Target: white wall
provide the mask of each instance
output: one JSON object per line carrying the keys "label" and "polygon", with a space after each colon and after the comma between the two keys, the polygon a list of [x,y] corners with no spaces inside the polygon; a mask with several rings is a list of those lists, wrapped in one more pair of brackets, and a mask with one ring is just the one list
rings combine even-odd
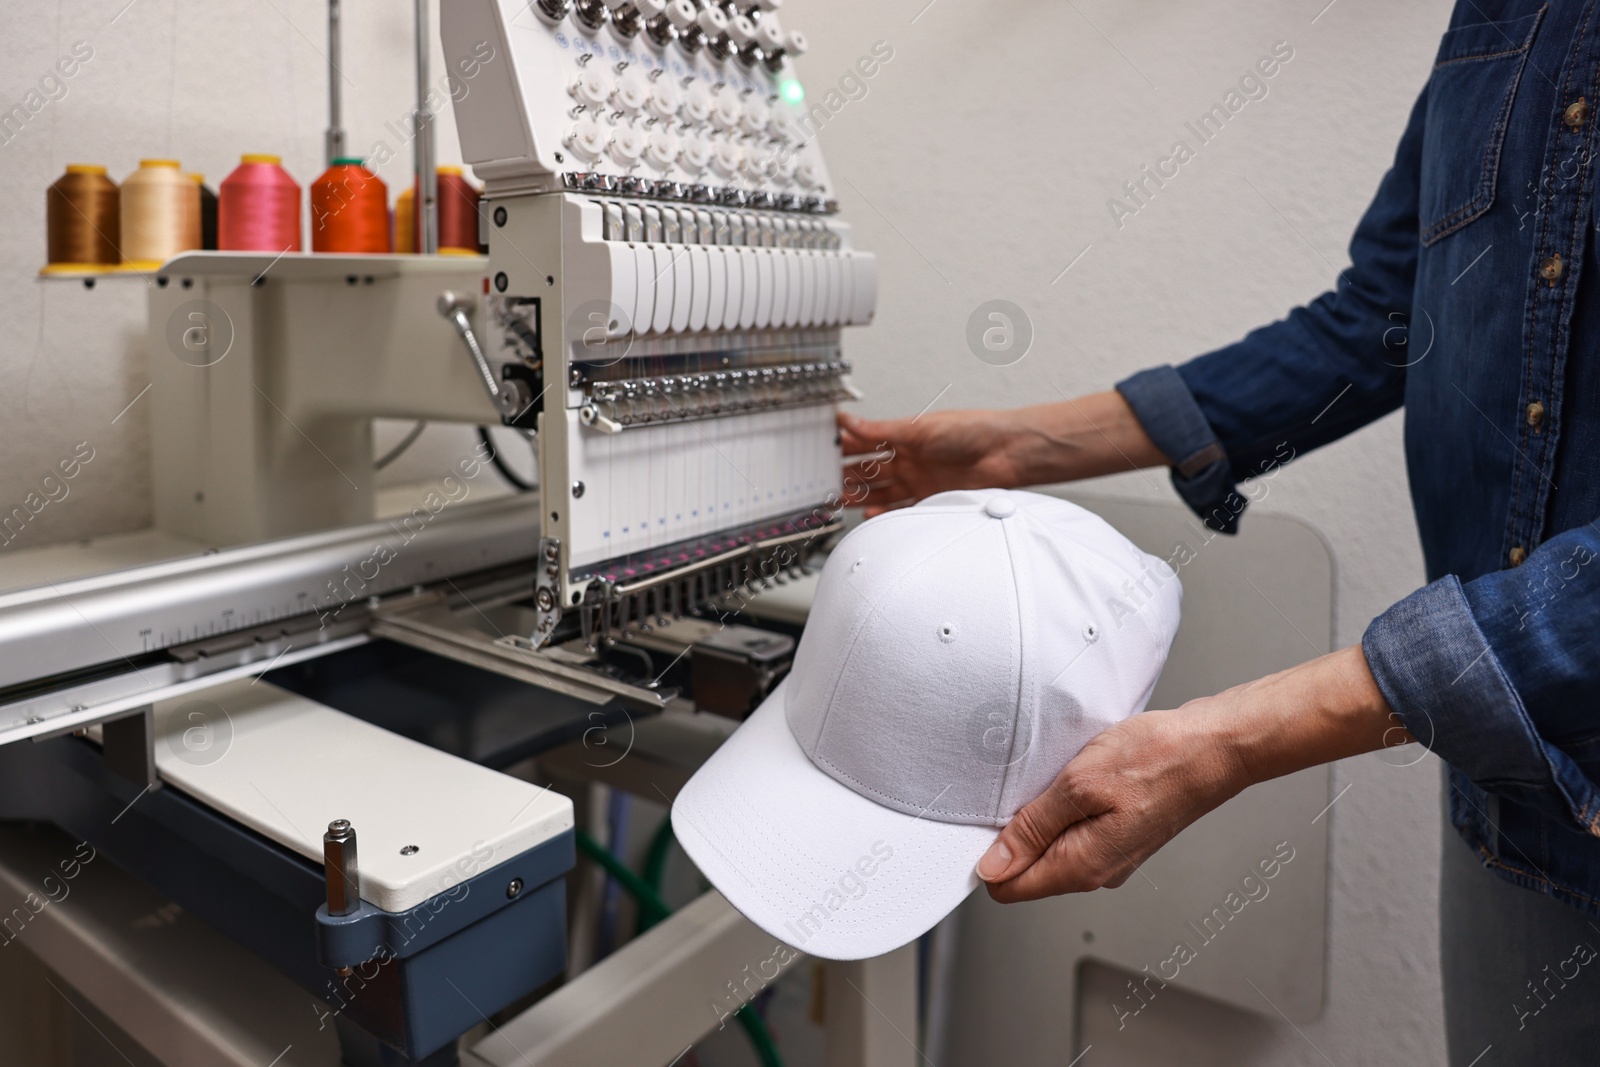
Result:
{"label": "white wall", "polygon": [[[822,140],[860,244],[880,253],[882,292],[878,324],[848,341],[872,414],[914,413],[936,399],[939,407],[1015,404],[1102,388],[1134,369],[1221,345],[1325,288],[1345,262],[1345,241],[1384,169],[1449,11],[1445,0],[1249,0],[987,0],[792,0],[784,14],[814,42],[801,70],[813,103],[881,39],[895,55],[826,126]],[[147,422],[139,402],[118,417],[145,385],[142,281],[103,282],[95,291],[33,278],[44,257],[44,190],[69,162],[104,162],[119,180],[144,156],[175,156],[217,184],[244,151],[277,151],[302,185],[320,171],[325,92],[321,0],[58,0],[57,4],[9,5],[0,17],[0,109],[19,101],[78,39],[96,54],[0,153],[0,323],[0,505],[9,510],[80,440],[97,450],[65,501],[47,506],[26,534],[35,543],[138,528],[149,522]],[[1328,1011],[1300,1035],[1277,1020],[1261,1020],[1229,1063],[1443,1062],[1436,963],[1437,775],[1432,759],[1402,770],[1369,757],[1339,767],[1334,841]],[[1353,643],[1371,617],[1422,580],[1401,460],[1398,416],[1286,470],[1259,508],[1304,517],[1327,535],[1338,561],[1338,637]],[[409,4],[346,2],[346,122],[354,151],[365,151],[407,112],[412,92]],[[1115,227],[1105,201],[1187,135],[1184,129],[1279,40],[1292,44],[1295,58],[1145,207]],[[993,297],[1023,306],[1037,331],[1029,356],[1000,369],[976,360],[963,340],[969,312]],[[1143,1027],[1147,1062],[1211,1062],[1232,1023],[1200,1004],[1165,1013],[1162,1028]],[[1168,496],[1164,477],[1131,475],[1097,488],[1134,497]],[[423,472],[449,436],[432,430],[396,477]],[[440,121],[440,160],[458,159],[449,112]],[[393,188],[407,183],[405,154],[382,172]]]}

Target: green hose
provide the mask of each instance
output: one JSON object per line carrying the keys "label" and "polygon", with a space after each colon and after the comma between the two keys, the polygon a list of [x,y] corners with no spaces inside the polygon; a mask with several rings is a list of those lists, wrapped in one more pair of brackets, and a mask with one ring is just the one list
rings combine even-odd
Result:
{"label": "green hose", "polygon": [[[670,848],[675,840],[670,816],[663,818],[657,831],[653,836],[648,847],[643,873],[644,881],[658,896],[661,892]],[[647,916],[642,908],[637,931],[642,933],[659,921],[659,917]]]}
{"label": "green hose", "polygon": [[[637,902],[641,915],[641,931],[666,917],[672,912],[656,889],[582,830],[576,830],[576,840],[579,850],[603,868]],[[784,1067],[775,1043],[763,1020],[747,1003],[733,1014],[746,1032],[763,1067]],[[661,863],[664,867],[667,844],[661,844]],[[664,842],[672,841],[669,819]],[[659,884],[660,873],[657,869],[656,878]],[[657,838],[663,838],[662,833],[658,831]],[[657,843],[652,841],[652,853]]]}

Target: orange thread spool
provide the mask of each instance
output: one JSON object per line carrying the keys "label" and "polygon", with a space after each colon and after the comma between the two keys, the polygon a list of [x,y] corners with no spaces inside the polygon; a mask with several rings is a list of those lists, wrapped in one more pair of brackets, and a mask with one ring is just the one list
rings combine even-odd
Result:
{"label": "orange thread spool", "polygon": [[310,189],[312,246],[314,252],[379,254],[391,251],[386,185],[355,158],[339,158],[312,185]]}
{"label": "orange thread spool", "polygon": [[71,273],[109,269],[120,263],[120,197],[117,185],[109,178],[105,166],[69,164],[65,173],[47,189],[47,265],[40,273]]}

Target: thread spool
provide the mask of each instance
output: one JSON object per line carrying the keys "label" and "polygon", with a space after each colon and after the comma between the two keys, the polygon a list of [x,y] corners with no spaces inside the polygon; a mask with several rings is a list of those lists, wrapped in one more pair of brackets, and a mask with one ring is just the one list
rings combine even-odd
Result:
{"label": "thread spool", "polygon": [[439,231],[439,249],[442,254],[476,255],[480,253],[478,218],[479,193],[476,187],[465,178],[459,166],[440,166],[437,171]]}
{"label": "thread spool", "polygon": [[[439,235],[439,253],[454,255],[477,255],[484,251],[478,240],[478,213],[479,193],[475,186],[465,178],[460,167],[446,165],[437,168]],[[420,247],[415,208],[416,191],[414,186],[401,192],[397,198],[394,215],[395,252],[415,254]]]}
{"label": "thread spool", "polygon": [[316,252],[382,254],[390,252],[391,243],[386,185],[365,167],[359,158],[338,158],[310,187],[312,249]]}
{"label": "thread spool", "polygon": [[282,167],[280,157],[261,154],[246,154],[241,157],[241,163],[220,185],[218,201],[218,248],[224,250],[273,252],[301,251],[300,215],[301,211],[300,188]]}
{"label": "thread spool", "polygon": [[108,271],[120,263],[120,192],[103,165],[69,164],[64,174],[47,189],[47,265],[41,270],[42,274]]}
{"label": "thread spool", "polygon": [[199,248],[201,244],[200,197],[198,188],[174,160],[148,159],[141,161],[138,169],[123,182],[120,192],[120,245],[124,270],[153,271],[178,252]]}
{"label": "thread spool", "polygon": [[201,228],[201,249],[214,251],[217,247],[217,228],[218,200],[216,192],[206,186],[203,175],[196,173],[190,175],[199,188],[200,194]]}
{"label": "thread spool", "polygon": [[397,253],[410,254],[417,253],[419,244],[415,209],[416,189],[412,187],[401,191],[396,200],[394,211],[394,248]]}

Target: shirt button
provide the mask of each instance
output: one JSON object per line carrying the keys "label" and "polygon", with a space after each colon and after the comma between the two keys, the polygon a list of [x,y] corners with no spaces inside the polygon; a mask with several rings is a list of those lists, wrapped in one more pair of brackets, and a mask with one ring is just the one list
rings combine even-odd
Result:
{"label": "shirt button", "polygon": [[1539,268],[1539,276],[1553,285],[1563,274],[1563,265],[1560,255],[1556,254],[1549,257],[1542,261]]}
{"label": "shirt button", "polygon": [[1542,402],[1535,401],[1529,404],[1526,409],[1526,418],[1528,426],[1537,431],[1541,427],[1545,412],[1545,408]]}
{"label": "shirt button", "polygon": [[1588,114],[1588,106],[1585,99],[1581,98],[1566,108],[1563,114],[1563,122],[1574,131],[1580,130],[1587,120]]}
{"label": "shirt button", "polygon": [[1527,553],[1525,549],[1521,546],[1514,546],[1509,553],[1509,561],[1512,567],[1518,567],[1525,561]]}

